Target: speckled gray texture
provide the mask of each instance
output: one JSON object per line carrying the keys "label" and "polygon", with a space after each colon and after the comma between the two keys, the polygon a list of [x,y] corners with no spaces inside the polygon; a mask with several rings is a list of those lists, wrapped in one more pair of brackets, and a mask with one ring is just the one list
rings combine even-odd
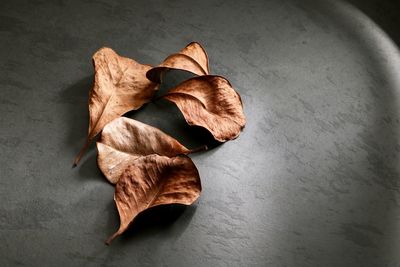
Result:
{"label": "speckled gray texture", "polygon": [[[0,266],[304,266],[400,266],[400,54],[392,39],[356,7],[340,1],[247,1],[47,1],[2,0],[0,7]],[[105,239],[117,229],[119,221],[113,201],[113,190],[96,167],[94,145],[76,169],[71,169],[72,160],[84,141],[87,130],[87,94],[92,82],[91,55],[101,46],[111,46],[119,53],[144,63],[157,64],[165,57],[194,40],[201,42],[209,53],[212,72],[227,77],[241,94],[248,121],[246,128],[238,139],[193,157],[202,177],[203,192],[197,204],[184,210],[165,209],[144,217],[131,230],[108,247],[104,245]],[[175,107],[159,101],[129,116],[159,127],[189,146],[196,143]]]}

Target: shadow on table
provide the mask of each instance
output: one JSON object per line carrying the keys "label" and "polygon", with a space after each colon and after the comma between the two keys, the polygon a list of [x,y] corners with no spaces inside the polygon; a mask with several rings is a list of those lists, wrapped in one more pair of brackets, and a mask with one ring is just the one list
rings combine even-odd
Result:
{"label": "shadow on table", "polygon": [[[189,206],[178,204],[172,204],[168,205],[164,205],[153,207],[144,211],[137,216],[124,233],[114,239],[110,245],[111,246],[121,244],[123,247],[125,243],[132,243],[133,245],[137,242],[156,236],[159,238],[177,238],[184,232],[191,220],[197,208],[196,204]],[[119,229],[119,216],[114,202],[108,207],[109,213],[109,224],[107,229],[111,229],[108,235],[111,235]]]}
{"label": "shadow on table", "polygon": [[168,229],[172,229],[172,225],[177,226],[173,228],[176,229],[178,226],[180,232],[184,232],[188,224],[191,220],[196,210],[196,205],[190,206],[174,204],[169,205],[164,205],[152,208],[138,215],[128,229],[120,239],[124,242],[131,242],[132,239],[139,239],[146,238],[146,236],[153,236],[158,233],[162,232],[168,236]]}
{"label": "shadow on table", "polygon": [[369,17],[384,30],[395,43],[400,47],[400,18],[399,14],[400,10],[400,1],[392,0],[394,1],[370,0],[346,0],[350,3],[359,9]]}
{"label": "shadow on table", "polygon": [[[360,22],[356,19],[359,14],[358,9],[340,3],[334,8],[323,1],[305,1],[301,9],[315,11],[320,17],[334,23],[350,36],[352,48],[363,57],[358,78],[364,79],[359,85],[364,91],[360,96],[368,98],[367,104],[354,104],[356,107],[350,117],[355,120],[338,120],[336,128],[349,129],[341,134],[347,137],[343,144],[336,144],[331,148],[329,160],[338,163],[326,171],[310,163],[306,163],[315,169],[314,176],[307,178],[307,192],[313,192],[308,201],[320,202],[321,195],[330,201],[318,206],[322,213],[333,214],[321,220],[321,224],[311,226],[303,222],[315,222],[310,214],[318,214],[318,212],[309,213],[310,206],[304,205],[305,212],[295,216],[288,215],[285,219],[288,229],[292,230],[293,235],[282,241],[283,246],[292,252],[299,248],[297,256],[310,259],[316,262],[324,260],[337,261],[337,256],[332,251],[348,255],[341,260],[368,264],[381,263],[388,258],[395,258],[395,254],[385,253],[397,243],[395,236],[396,230],[394,226],[397,216],[396,211],[400,186],[400,177],[398,169],[400,156],[400,134],[399,129],[400,113],[399,106],[400,78],[395,71],[399,66],[396,60],[398,49],[392,42],[372,27],[365,29],[360,27]],[[390,14],[398,13],[400,5],[386,1],[368,1],[348,0],[365,12],[382,27],[398,45],[399,39],[399,17],[392,19]],[[355,252],[367,249],[371,252],[359,257]],[[299,199],[291,201],[300,203],[303,199],[299,190]],[[385,18],[384,8],[391,9]],[[318,245],[319,253],[313,250]],[[374,34],[380,38],[370,38]],[[337,112],[345,112],[338,108]],[[371,116],[366,120],[365,115]],[[299,171],[298,176],[303,175]],[[304,171],[304,175],[310,175]],[[313,227],[313,231],[308,231]]]}
{"label": "shadow on table", "polygon": [[[84,144],[88,131],[89,114],[88,111],[88,93],[93,84],[93,75],[83,78],[62,91],[59,97],[59,102],[65,104],[66,109],[65,112],[65,118],[67,121],[67,131],[65,142],[66,147],[75,156]],[[87,152],[87,153],[94,150],[94,146],[92,143]],[[71,167],[72,165],[73,158],[71,158]]]}

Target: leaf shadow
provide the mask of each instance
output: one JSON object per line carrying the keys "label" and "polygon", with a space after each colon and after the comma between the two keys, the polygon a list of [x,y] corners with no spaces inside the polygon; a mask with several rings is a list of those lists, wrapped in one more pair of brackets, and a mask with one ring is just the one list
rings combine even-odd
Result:
{"label": "leaf shadow", "polygon": [[[93,84],[94,75],[90,75],[81,79],[75,83],[62,90],[57,100],[58,103],[64,104],[65,110],[65,116],[67,123],[67,132],[65,140],[65,144],[72,153],[78,153],[80,149],[83,145],[86,139],[88,128],[89,115],[88,108],[88,93]],[[88,149],[88,152],[94,149],[93,143]]]}
{"label": "leaf shadow", "polygon": [[[90,180],[97,180],[95,181],[101,180],[106,181],[106,179],[100,170],[97,166],[97,158],[95,149],[90,151],[89,151],[86,156],[79,165],[78,168],[78,172],[79,176],[76,178],[82,179],[82,178],[89,181]],[[94,146],[94,144],[91,145]]]}
{"label": "leaf shadow", "polygon": [[[192,126],[188,125],[184,117],[175,104],[161,98],[150,103],[135,111],[128,112],[124,116],[143,122],[158,128],[170,135],[186,146],[190,149],[196,148],[205,145],[210,149],[214,148],[222,144],[214,139],[211,133],[205,128],[198,126]],[[170,89],[178,85],[182,82],[198,75],[182,70],[170,70],[162,73],[162,83],[154,98],[155,99],[166,94]]]}
{"label": "leaf shadow", "polygon": [[156,98],[165,94],[171,89],[177,86],[184,81],[197,76],[199,75],[197,75],[188,71],[175,69],[170,69],[170,70],[162,72],[161,76],[162,76],[161,80],[162,80],[160,87],[158,91],[155,96]]}
{"label": "leaf shadow", "polygon": [[[167,205],[163,205],[150,208],[140,213],[134,220],[126,231],[115,239],[111,244],[111,246],[119,244],[123,245],[126,243],[138,242],[156,236],[159,238],[163,238],[167,239],[179,237],[185,230],[187,228],[195,213],[197,206],[195,205],[188,206],[180,204],[169,204]],[[115,225],[120,223],[115,219],[119,217],[114,203],[109,209],[113,211],[108,214],[110,216],[108,229],[116,229]]]}
{"label": "leaf shadow", "polygon": [[176,105],[164,99],[148,104],[144,107],[138,110],[127,113],[124,116],[143,122],[159,129],[176,139],[190,149],[196,148],[205,145],[210,149],[214,148],[222,144],[214,139],[214,138],[210,132],[204,128],[199,126],[192,126],[188,125],[180,110],[176,106]]}

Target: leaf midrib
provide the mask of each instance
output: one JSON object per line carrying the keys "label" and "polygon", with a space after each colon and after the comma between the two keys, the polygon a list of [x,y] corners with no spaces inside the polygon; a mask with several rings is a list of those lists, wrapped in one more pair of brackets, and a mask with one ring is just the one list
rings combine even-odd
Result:
{"label": "leaf midrib", "polygon": [[[95,124],[91,130],[89,134],[89,136],[92,136],[91,138],[95,137],[93,136],[92,135],[93,133],[99,123],[100,120],[112,99],[115,94],[115,93],[117,90],[117,85],[119,85],[120,81],[123,79],[124,75],[129,68],[129,65],[124,71],[123,69],[121,76],[117,82],[113,84],[114,89],[112,93],[108,99],[97,120]],[[112,77],[111,71],[110,70],[108,64],[107,65],[108,70],[109,68],[110,76]],[[118,62],[119,64],[119,60],[118,58]]]}

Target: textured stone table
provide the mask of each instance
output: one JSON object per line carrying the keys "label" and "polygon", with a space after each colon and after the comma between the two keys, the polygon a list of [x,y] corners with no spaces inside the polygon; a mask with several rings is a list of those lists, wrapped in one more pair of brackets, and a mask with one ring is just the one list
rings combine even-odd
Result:
{"label": "textured stone table", "polygon": [[[397,46],[385,32],[355,6],[339,1],[182,1],[4,1],[0,6],[0,266],[354,266],[400,266],[400,176],[400,55]],[[113,201],[113,187],[106,182],[96,165],[96,151],[93,145],[76,169],[71,169],[72,160],[84,141],[88,123],[87,94],[92,82],[91,55],[101,46],[110,46],[119,53],[142,62],[156,65],[169,54],[177,51],[191,41],[200,41],[208,51],[212,72],[227,77],[242,96],[248,121],[247,126],[238,139],[192,157],[202,177],[203,192],[197,203],[187,209],[167,208],[154,211],[139,218],[132,228],[109,247],[104,245],[105,239],[118,228],[119,220]],[[163,102],[152,104],[129,116],[158,127],[173,135],[186,145],[192,146],[201,139],[187,127],[174,107]]]}

